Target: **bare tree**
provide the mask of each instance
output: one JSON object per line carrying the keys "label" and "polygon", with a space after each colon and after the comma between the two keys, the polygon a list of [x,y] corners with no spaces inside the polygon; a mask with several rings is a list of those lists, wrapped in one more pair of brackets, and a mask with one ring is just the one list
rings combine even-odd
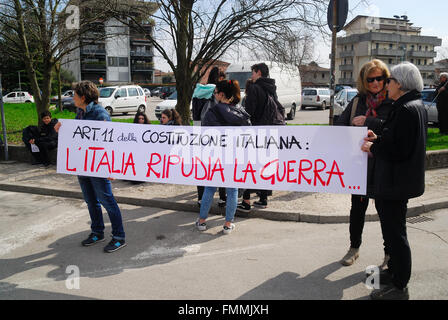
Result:
{"label": "bare tree", "polygon": [[[189,106],[195,85],[211,65],[238,42],[248,42],[258,38],[260,42],[264,39],[272,39],[284,32],[285,28],[305,24],[312,26],[322,25],[320,18],[321,13],[316,13],[316,8],[322,8],[326,0],[307,1],[303,0],[161,0],[157,2],[159,9],[154,15],[148,15],[156,21],[153,35],[147,33],[147,38],[170,66],[175,75],[178,100],[176,108],[181,115],[184,123],[188,123],[190,118],[190,111]],[[116,13],[116,18],[129,25],[141,26],[143,24],[130,12],[125,18],[121,9],[123,1],[113,0],[105,0],[108,4],[102,6]],[[171,42],[175,52],[175,57],[171,56],[170,51],[165,44],[167,40]]]}
{"label": "bare tree", "polygon": [[[96,23],[107,20],[103,10],[91,10],[97,8],[96,1],[92,0],[77,1],[59,0],[0,0],[0,36],[5,44],[0,50],[1,54],[6,54],[24,62],[35,101],[38,115],[49,108],[49,102],[54,68],[58,70],[63,57],[67,55],[78,47],[74,42],[82,33],[93,31]],[[89,14],[85,15],[83,20],[73,28],[66,28],[70,18],[78,22],[76,12],[66,12],[67,5],[75,5],[78,10],[86,9]],[[42,74],[43,78],[42,82],[38,81],[38,73]]]}

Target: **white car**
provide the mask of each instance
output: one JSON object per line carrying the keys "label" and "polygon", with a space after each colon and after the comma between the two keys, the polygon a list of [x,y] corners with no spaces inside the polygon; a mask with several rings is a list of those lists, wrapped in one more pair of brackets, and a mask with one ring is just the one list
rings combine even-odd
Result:
{"label": "white car", "polygon": [[100,91],[99,104],[103,106],[109,113],[111,115],[117,113],[121,113],[126,114],[129,112],[145,112],[147,108],[147,98],[143,90],[140,86],[132,85],[127,85],[123,86],[114,86],[101,88]]}
{"label": "white car", "polygon": [[342,113],[351,101],[358,93],[357,89],[343,89],[337,93],[334,99],[335,102],[334,105],[333,119],[336,120]]}
{"label": "white car", "polygon": [[304,110],[308,107],[312,107],[324,110],[330,107],[330,103],[331,95],[330,89],[324,88],[304,88],[302,91],[302,105],[301,109]]}
{"label": "white car", "polygon": [[3,97],[3,102],[6,103],[34,103],[34,99],[32,95],[27,92],[21,91],[17,91],[9,93]]}

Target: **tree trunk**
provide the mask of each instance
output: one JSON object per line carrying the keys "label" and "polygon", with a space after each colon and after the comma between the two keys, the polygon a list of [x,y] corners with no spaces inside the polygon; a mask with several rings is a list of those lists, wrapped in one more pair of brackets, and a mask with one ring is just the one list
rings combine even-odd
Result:
{"label": "tree trunk", "polygon": [[61,73],[60,75],[61,68],[60,63],[56,63],[55,68],[56,73],[57,77],[57,83],[58,97],[59,107],[59,111],[63,111],[62,99],[61,86]]}

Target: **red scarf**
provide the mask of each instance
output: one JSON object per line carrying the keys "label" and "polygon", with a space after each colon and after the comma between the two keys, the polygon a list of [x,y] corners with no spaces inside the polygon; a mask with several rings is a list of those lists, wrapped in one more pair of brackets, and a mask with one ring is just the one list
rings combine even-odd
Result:
{"label": "red scarf", "polygon": [[366,113],[366,117],[372,116],[377,118],[377,114],[376,109],[386,98],[386,90],[384,89],[375,95],[368,93],[366,98],[366,102],[368,109]]}

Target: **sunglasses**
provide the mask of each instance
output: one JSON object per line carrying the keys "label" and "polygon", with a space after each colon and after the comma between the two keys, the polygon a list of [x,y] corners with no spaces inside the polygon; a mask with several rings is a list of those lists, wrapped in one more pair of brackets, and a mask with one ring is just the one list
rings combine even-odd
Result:
{"label": "sunglasses", "polygon": [[388,84],[393,80],[396,82],[398,82],[395,78],[391,77],[387,79],[386,80],[387,85]]}
{"label": "sunglasses", "polygon": [[378,82],[383,81],[384,79],[384,77],[383,76],[379,76],[377,77],[368,77],[367,80],[368,83],[372,83],[376,80]]}

